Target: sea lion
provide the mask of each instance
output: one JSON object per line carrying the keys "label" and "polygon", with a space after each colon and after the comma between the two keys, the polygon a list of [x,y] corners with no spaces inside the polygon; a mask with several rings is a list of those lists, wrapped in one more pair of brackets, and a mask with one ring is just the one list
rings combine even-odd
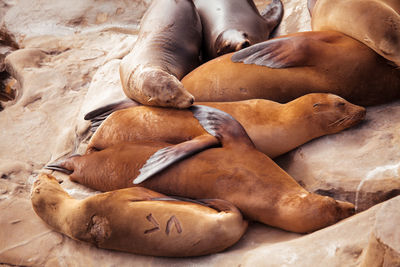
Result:
{"label": "sea lion", "polygon": [[203,42],[202,55],[204,59],[208,60],[227,53],[236,51],[256,43],[267,40],[273,30],[281,21],[283,14],[283,6],[280,0],[273,0],[260,15],[259,11],[252,0],[232,0],[228,1],[222,0],[193,0],[200,16],[203,28]]}
{"label": "sea lion", "polygon": [[34,210],[50,227],[74,239],[92,243],[98,247],[139,254],[157,256],[178,257],[199,256],[221,251],[234,244],[241,238],[247,227],[247,222],[242,219],[242,215],[233,205],[226,201],[213,199],[191,202],[171,198],[144,188],[138,187],[123,189],[92,196],[82,200],[74,199],[65,192],[59,184],[55,177],[45,174],[40,174],[32,189],[31,199]]}
{"label": "sea lion", "polygon": [[197,101],[233,101],[256,98],[262,98],[280,102],[287,102],[307,93],[317,92],[332,93],[338,95],[355,104],[364,106],[380,104],[398,99],[400,95],[400,71],[394,67],[387,64],[387,61],[365,45],[341,33],[332,31],[322,32],[304,32],[292,34],[263,42],[233,53],[212,60],[198,67],[183,78],[182,82],[186,89],[194,95]]}
{"label": "sea lion", "polygon": [[[325,135],[339,132],[360,122],[365,116],[365,108],[351,104],[342,98],[335,95],[314,93],[305,95],[285,104],[262,99],[233,102],[201,102],[197,104],[213,107],[221,110],[231,115],[243,126],[258,150],[273,158],[283,154],[315,138]],[[101,110],[95,110],[84,117],[93,121],[92,126],[97,128],[88,145],[87,152],[101,150],[121,142],[146,140],[159,141],[176,144],[192,139],[206,132],[192,115],[190,111],[141,106],[137,106],[132,102],[134,107],[113,112],[106,120],[105,118],[111,110],[128,107],[128,103],[123,102],[105,107]]]}
{"label": "sea lion", "polygon": [[[341,32],[360,41],[388,60],[400,67],[400,1],[396,0],[337,0],[333,1],[329,0],[318,0],[312,10],[312,30],[333,30]],[[311,0],[308,6],[312,6],[315,1]]]}
{"label": "sea lion", "polygon": [[207,133],[185,142],[175,145],[159,142],[136,142],[122,143],[82,156],[74,156],[55,164],[47,165],[48,169],[60,170],[70,174],[70,179],[94,189],[105,191],[134,186],[133,181],[146,188],[169,195],[174,195],[191,198],[215,198],[227,200],[236,206],[247,218],[290,231],[302,233],[313,231],[332,224],[351,215],[354,211],[354,204],[337,201],[329,197],[309,193],[267,156],[256,149],[241,125],[228,114],[213,108],[204,106],[191,106],[191,110]]}
{"label": "sea lion", "polygon": [[193,103],[194,99],[192,95],[188,93],[179,80],[186,74],[193,69],[199,64],[199,58],[202,36],[202,29],[200,19],[192,0],[154,0],[151,4],[141,21],[138,38],[131,52],[123,58],[120,64],[120,76],[123,89],[127,96],[145,105],[150,105],[183,108],[189,107]]}

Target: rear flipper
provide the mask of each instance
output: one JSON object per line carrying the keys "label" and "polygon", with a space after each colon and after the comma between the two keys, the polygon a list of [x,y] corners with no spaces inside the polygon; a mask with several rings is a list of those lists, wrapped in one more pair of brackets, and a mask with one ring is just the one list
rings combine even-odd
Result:
{"label": "rear flipper", "polygon": [[115,111],[127,108],[141,105],[141,104],[131,99],[128,98],[124,99],[124,100],[109,104],[96,109],[86,114],[84,117],[85,120],[90,120],[91,122],[91,131],[94,133],[101,124],[109,115]]}
{"label": "rear flipper", "polygon": [[59,171],[68,175],[71,175],[74,171],[69,165],[70,158],[82,156],[78,154],[74,154],[63,160],[50,164],[47,165],[43,168],[55,171]]}
{"label": "rear flipper", "polygon": [[271,33],[273,29],[279,25],[282,19],[284,11],[283,3],[279,0],[273,0],[261,13],[261,15],[264,19],[269,24],[271,28]]}
{"label": "rear flipper", "polygon": [[222,144],[222,146],[228,146],[233,143],[235,145],[244,145],[254,147],[254,145],[241,125],[233,117],[226,113],[217,109],[205,106],[196,105],[190,108],[196,118],[203,127],[210,135],[205,135],[199,136],[191,140],[172,146],[161,149],[151,156],[140,170],[140,174],[134,179],[133,183],[138,184],[175,163],[181,160],[206,149],[212,147]]}

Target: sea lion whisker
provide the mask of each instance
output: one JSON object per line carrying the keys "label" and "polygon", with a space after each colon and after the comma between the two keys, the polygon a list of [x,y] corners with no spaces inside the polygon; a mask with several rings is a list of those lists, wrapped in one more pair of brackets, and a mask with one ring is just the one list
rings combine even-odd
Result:
{"label": "sea lion whisker", "polygon": [[341,118],[337,119],[337,120],[332,122],[332,123],[329,124],[329,126],[335,126],[343,120],[345,118]]}

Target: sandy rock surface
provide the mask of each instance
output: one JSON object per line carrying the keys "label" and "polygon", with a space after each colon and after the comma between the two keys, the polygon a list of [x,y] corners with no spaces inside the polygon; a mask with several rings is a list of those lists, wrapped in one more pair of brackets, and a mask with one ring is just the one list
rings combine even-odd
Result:
{"label": "sandy rock surface", "polygon": [[[400,193],[398,128],[400,123],[400,102],[369,108],[366,121],[354,128],[335,135],[319,138],[278,159],[278,163],[309,190],[355,203],[360,213],[335,225],[305,236],[279,230],[259,224],[252,224],[243,238],[235,246],[222,253],[198,258],[176,259],[148,257],[104,250],[73,240],[53,231],[34,213],[29,199],[31,185],[44,165],[71,153],[83,152],[90,134],[88,122],[83,121],[83,115],[102,104],[124,98],[119,80],[118,67],[120,59],[129,52],[135,41],[139,19],[150,1],[69,1],[67,6],[65,1],[0,0],[0,23],[15,36],[21,49],[8,55],[5,60],[7,70],[16,80],[17,95],[15,100],[2,103],[4,110],[0,112],[0,223],[0,264],[35,266],[130,266],[134,265],[195,266],[357,266],[361,264],[371,267],[371,256],[383,251],[389,256],[381,261],[394,262],[399,258],[399,237],[397,228],[399,216],[400,197],[378,204]],[[309,17],[305,2],[284,0],[285,10],[284,20],[275,34],[279,35],[310,29]],[[63,181],[63,187],[74,197],[83,198],[96,192],[69,181],[68,176],[55,173]],[[257,6],[263,10],[268,1],[256,0]]]}

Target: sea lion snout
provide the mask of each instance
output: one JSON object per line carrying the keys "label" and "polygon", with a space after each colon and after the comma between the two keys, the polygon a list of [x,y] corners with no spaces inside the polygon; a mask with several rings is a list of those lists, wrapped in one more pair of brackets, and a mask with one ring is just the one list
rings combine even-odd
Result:
{"label": "sea lion snout", "polygon": [[[328,94],[323,98],[319,97],[318,101],[314,101],[312,98],[311,106],[316,117],[320,122],[319,124],[323,130],[331,134],[336,133],[343,130],[355,125],[362,121],[365,117],[366,113],[366,108],[356,105],[355,105],[336,95],[332,94]],[[319,94],[310,94],[310,96],[314,95],[316,96]]]}
{"label": "sea lion snout", "polygon": [[219,56],[232,52],[238,51],[251,45],[251,43],[249,39],[247,34],[236,30],[229,30],[225,31],[219,35],[215,42],[216,52],[218,56]]}
{"label": "sea lion snout", "polygon": [[355,206],[351,203],[338,200],[336,200],[338,206],[337,211],[338,209],[338,214],[339,220],[349,217],[355,214]]}
{"label": "sea lion snout", "polygon": [[128,88],[124,89],[127,96],[136,100],[141,103],[152,106],[172,107],[181,108],[186,108],[192,105],[194,101],[194,96],[188,92],[176,77],[160,69],[149,67],[136,70],[134,74],[129,78]]}

